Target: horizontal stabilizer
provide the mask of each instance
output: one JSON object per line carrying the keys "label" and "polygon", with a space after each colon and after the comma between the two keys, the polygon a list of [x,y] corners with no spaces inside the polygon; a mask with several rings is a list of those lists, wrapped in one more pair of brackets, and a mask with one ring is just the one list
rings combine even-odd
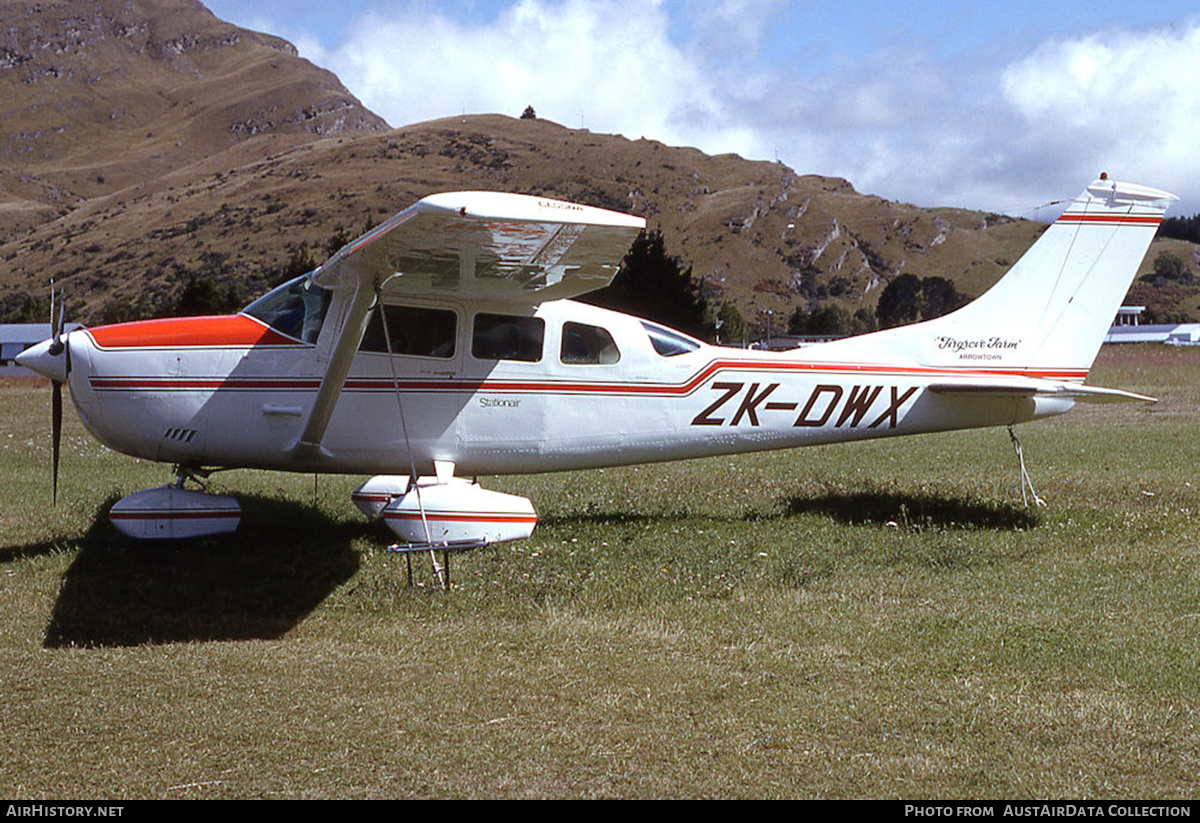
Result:
{"label": "horizontal stabilizer", "polygon": [[1157,398],[1123,390],[1103,387],[1079,386],[1066,385],[1061,387],[1055,396],[1061,396],[1070,397],[1080,402],[1104,403],[1138,401],[1145,402],[1157,402]]}
{"label": "horizontal stabilizer", "polygon": [[1066,383],[1056,383],[1035,379],[1023,379],[1018,377],[989,380],[974,379],[949,383],[930,384],[929,391],[939,394],[954,396],[1004,395],[1026,397],[1061,398],[1081,402],[1104,403],[1133,401],[1158,402],[1155,398],[1123,390]]}

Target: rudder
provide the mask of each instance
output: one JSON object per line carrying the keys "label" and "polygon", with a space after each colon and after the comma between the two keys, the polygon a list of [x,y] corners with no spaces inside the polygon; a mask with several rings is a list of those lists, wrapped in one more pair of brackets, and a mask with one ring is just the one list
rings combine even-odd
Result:
{"label": "rudder", "polygon": [[901,360],[915,365],[989,372],[995,370],[1070,381],[1083,381],[1169,205],[1179,198],[1162,190],[1110,180],[1103,175],[1084,190],[997,283],[977,299],[957,311],[929,321],[831,343],[823,349],[836,358]]}

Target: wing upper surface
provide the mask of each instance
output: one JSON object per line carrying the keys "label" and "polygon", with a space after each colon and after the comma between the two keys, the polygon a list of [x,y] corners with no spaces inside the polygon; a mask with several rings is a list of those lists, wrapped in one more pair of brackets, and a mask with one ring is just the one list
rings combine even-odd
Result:
{"label": "wing upper surface", "polygon": [[350,285],[364,278],[383,285],[384,292],[417,296],[450,295],[530,303],[575,296],[607,285],[645,221],[630,215],[541,197],[494,192],[454,192],[428,196],[340,249],[312,274],[318,284],[330,287]]}

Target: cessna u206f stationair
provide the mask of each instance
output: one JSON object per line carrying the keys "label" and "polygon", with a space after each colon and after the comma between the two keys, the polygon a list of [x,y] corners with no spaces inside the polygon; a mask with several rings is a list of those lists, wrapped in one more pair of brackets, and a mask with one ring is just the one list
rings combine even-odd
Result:
{"label": "cessna u206f stationair", "polygon": [[565,299],[606,285],[644,221],[631,216],[537,197],[487,192],[452,193],[429,196],[343,248],[314,272],[278,287],[234,316],[152,320],[58,333],[17,359],[55,382],[56,441],[64,382],[87,428],[106,445],[137,457],[177,464],[177,482],[131,495],[115,504],[109,516],[124,533],[140,537],[197,536],[233,529],[241,512],[234,500],[182,487],[211,468],[252,467],[301,472],[377,474],[353,495],[363,511],[382,516],[408,546],[476,545],[529,536],[537,517],[529,500],[480,488],[459,476],[578,469],[1016,423],[1065,412],[1077,402],[1149,398],[1083,384],[1096,353],[1173,195],[1103,177],[1092,182],[998,283],[975,302],[936,320],[780,353],[713,347],[654,323]]}

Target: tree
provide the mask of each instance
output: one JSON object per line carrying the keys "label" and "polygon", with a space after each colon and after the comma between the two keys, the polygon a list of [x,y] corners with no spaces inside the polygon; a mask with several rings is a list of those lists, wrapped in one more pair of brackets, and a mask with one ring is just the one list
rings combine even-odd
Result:
{"label": "tree", "polygon": [[1169,251],[1158,254],[1154,262],[1154,273],[1156,277],[1186,283],[1190,283],[1192,279],[1191,274],[1186,262],[1178,255]]}
{"label": "tree", "polygon": [[889,328],[916,322],[920,316],[920,300],[921,282],[914,274],[903,274],[889,282],[880,295],[876,310],[876,315],[881,328]]}
{"label": "tree", "polygon": [[237,288],[231,283],[220,285],[202,275],[194,275],[184,288],[172,313],[175,316],[192,316],[225,314],[236,310],[243,302]]}
{"label": "tree", "polygon": [[798,306],[793,311],[788,320],[787,327],[788,334],[795,335],[802,335],[807,333],[808,326],[809,314],[803,306]]}
{"label": "tree", "polygon": [[45,323],[50,322],[50,303],[48,293],[44,296],[36,296],[21,292],[7,294],[0,302],[0,321],[7,323]]}
{"label": "tree", "polygon": [[1189,217],[1170,217],[1163,219],[1156,236],[1184,240],[1194,243],[1200,243],[1200,214]]}
{"label": "tree", "polygon": [[311,272],[317,265],[316,261],[306,244],[302,243],[294,249],[286,265],[281,268],[274,270],[268,284],[273,288],[298,276]]}
{"label": "tree", "polygon": [[860,308],[854,312],[852,319],[851,328],[851,334],[862,334],[876,331],[879,327],[876,315],[866,308]]}
{"label": "tree", "polygon": [[939,277],[918,278],[911,274],[903,274],[891,281],[881,293],[876,310],[876,315],[880,328],[889,328],[941,316],[964,305],[971,298],[958,292],[952,281]]}
{"label": "tree", "polygon": [[735,304],[731,302],[724,302],[717,313],[717,333],[720,340],[729,343],[739,343],[744,340],[746,333],[746,322]]}
{"label": "tree", "polygon": [[957,291],[952,281],[938,276],[934,276],[921,279],[921,304],[920,311],[922,320],[927,320],[944,315],[964,305],[970,299]]}
{"label": "tree", "polygon": [[660,230],[647,231],[643,230],[638,235],[609,286],[582,297],[585,302],[642,317],[698,337],[708,338],[713,328],[707,319],[708,307],[700,288],[693,280],[690,266],[685,268],[680,259],[667,253],[663,236]]}
{"label": "tree", "polygon": [[788,319],[788,333],[798,335],[844,335],[851,332],[853,324],[851,316],[847,310],[836,304],[827,304],[818,307],[810,313],[801,308],[797,308]]}

